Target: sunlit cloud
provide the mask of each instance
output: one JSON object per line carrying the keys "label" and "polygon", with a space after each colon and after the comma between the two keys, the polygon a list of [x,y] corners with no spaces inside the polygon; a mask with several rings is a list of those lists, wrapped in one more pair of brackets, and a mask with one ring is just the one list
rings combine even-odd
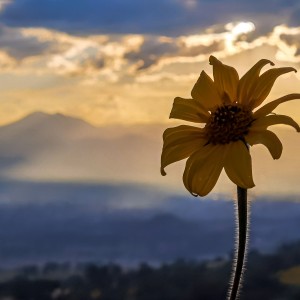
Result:
{"label": "sunlit cloud", "polygon": [[296,27],[292,28],[288,27],[285,24],[280,26],[276,26],[273,31],[270,37],[270,43],[278,47],[278,51],[276,57],[278,60],[283,61],[299,63],[300,61],[300,54],[299,52],[300,48],[300,44],[299,40],[300,36],[300,27]]}
{"label": "sunlit cloud", "polygon": [[184,70],[187,64],[205,62],[211,54],[224,58],[266,45],[277,48],[276,60],[297,63],[300,59],[298,52],[299,46],[298,38],[300,27],[290,28],[284,25],[277,26],[267,35],[258,37],[248,42],[248,35],[255,32],[255,25],[251,22],[226,23],[221,31],[215,32],[209,31],[196,35],[190,35],[175,37],[134,35],[114,36],[106,35],[76,36],[43,28],[10,28],[3,26],[0,32],[1,39],[0,44],[1,51],[6,54],[9,65],[13,68],[12,60],[21,63],[28,67],[38,65],[39,72],[52,70],[55,74],[63,76],[88,76],[83,81],[88,82],[95,82],[99,78],[113,81],[142,76],[145,78],[145,73],[150,73],[164,71],[165,67],[174,64],[181,64]]}
{"label": "sunlit cloud", "polygon": [[[214,55],[228,64],[236,66],[240,74],[262,57],[275,61],[277,66],[290,66],[299,67],[300,59],[299,51],[300,47],[299,43],[300,27],[290,27],[286,25],[275,26],[271,31],[263,35],[256,32],[256,26],[253,22],[239,21],[211,27],[197,34],[170,36],[134,34],[120,35],[97,34],[93,35],[76,35],[46,28],[14,28],[2,25],[0,29],[0,79],[2,83],[0,90],[2,100],[0,118],[3,124],[35,110],[53,112],[58,111],[84,118],[95,124],[166,122],[172,99],[176,96],[188,97],[191,89],[201,70],[206,70],[211,76],[211,68],[208,63],[209,56]],[[299,72],[296,76],[292,73],[284,86],[279,85],[273,89],[274,96],[280,96],[283,91],[288,93],[292,87],[299,85]]]}
{"label": "sunlit cloud", "polygon": [[235,23],[230,23],[226,24],[225,29],[230,30],[233,35],[238,36],[242,34],[246,34],[255,30],[255,25],[251,22],[239,22],[241,23],[233,24]]}

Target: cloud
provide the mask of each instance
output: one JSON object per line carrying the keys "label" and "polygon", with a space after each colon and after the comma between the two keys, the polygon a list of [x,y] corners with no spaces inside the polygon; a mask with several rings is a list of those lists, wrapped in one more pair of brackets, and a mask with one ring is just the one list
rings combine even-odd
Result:
{"label": "cloud", "polygon": [[229,23],[224,26],[222,31],[219,26],[216,32],[210,30],[198,35],[194,35],[180,36],[171,40],[174,47],[170,50],[166,47],[159,47],[156,40],[156,45],[155,49],[161,49],[159,57],[151,56],[152,60],[147,59],[146,43],[141,47],[139,52],[135,53],[135,57],[147,62],[146,64],[140,63],[136,71],[144,71],[137,74],[137,79],[144,82],[147,80],[152,83],[155,79],[160,80],[164,78],[172,79],[178,81],[180,75],[184,81],[188,76],[196,72],[197,68],[203,69],[203,62],[207,63],[209,56],[214,55],[220,59],[225,60],[238,59],[238,57],[243,57],[244,62],[240,64],[244,72],[245,56],[253,57],[256,52],[255,60],[265,57],[275,61],[279,66],[288,64],[297,68],[300,62],[300,45],[299,41],[300,35],[300,27],[289,27],[286,25],[281,25],[274,27],[271,31],[264,35],[255,36],[255,25],[251,22],[239,22],[237,23]]}
{"label": "cloud", "polygon": [[56,31],[43,28],[13,28],[2,25],[0,28],[0,63],[2,66],[6,65],[11,67],[10,71],[15,72],[26,72],[26,70],[31,72],[38,67],[39,73],[47,72],[51,71],[58,74],[74,76],[98,74],[100,71],[105,74],[120,70],[123,64],[123,60],[126,52],[134,50],[140,42],[141,38],[137,36],[126,36],[112,37],[99,35],[95,36],[80,37],[71,35]]}
{"label": "cloud", "polygon": [[170,38],[158,36],[146,36],[143,41],[140,47],[134,51],[128,52],[125,57],[125,58],[132,62],[136,64],[136,70],[146,69],[155,64],[164,56],[176,55],[180,50],[180,45],[175,38]]}
{"label": "cloud", "polygon": [[2,67],[0,71],[6,71],[8,70],[12,72],[23,73],[29,70],[39,67],[39,71],[40,73],[45,66],[45,61],[52,55],[66,50],[70,45],[72,38],[65,34],[41,28],[37,29],[17,28],[13,28],[0,24],[0,63]]}
{"label": "cloud", "polygon": [[[277,66],[293,66],[298,68],[300,64],[299,49],[299,41],[300,27],[290,27],[286,25],[275,26],[270,32],[262,35],[256,33],[256,25],[252,22],[231,22],[226,24],[213,26],[198,34],[174,36],[150,35],[75,35],[44,28],[13,28],[3,25],[0,29],[0,65],[1,97],[7,101],[1,103],[1,123],[6,122],[22,115],[22,111],[27,112],[41,109],[50,112],[60,111],[82,116],[96,124],[121,123],[139,123],[166,122],[171,104],[171,100],[176,96],[188,97],[191,89],[201,70],[212,73],[207,59],[212,53],[225,63],[235,66],[240,74],[244,72],[261,58],[273,59]],[[293,74],[284,86],[275,87],[272,96],[278,97],[291,91],[297,92],[294,87],[299,85],[299,79]]]}
{"label": "cloud", "polygon": [[54,52],[55,44],[50,41],[43,41],[39,40],[37,36],[31,35],[26,34],[26,30],[11,28],[2,25],[0,28],[0,48],[4,51],[10,56],[17,60],[21,60],[28,57],[40,55],[45,53],[49,53]]}
{"label": "cloud", "polygon": [[74,75],[81,74],[84,72],[88,73],[98,69],[102,69],[105,63],[100,51],[98,45],[90,41],[77,41],[72,44],[65,52],[55,54],[49,61],[47,65],[54,70],[61,74],[67,74]]}
{"label": "cloud", "polygon": [[130,0],[105,0],[101,1],[89,0],[66,0],[62,1],[44,0],[14,0],[3,8],[1,15],[2,22],[10,26],[25,27],[45,27],[67,32],[81,34],[153,34],[174,36],[195,33],[209,26],[247,19],[263,26],[267,25],[265,19],[273,26],[277,24],[293,22],[294,26],[299,24],[299,18],[293,17],[298,6],[297,1],[266,1],[230,0],[226,1],[222,0],[154,0],[150,1]]}
{"label": "cloud", "polygon": [[285,25],[275,27],[269,39],[271,44],[272,43],[278,47],[277,58],[282,61],[289,61],[299,63],[300,61],[300,41],[299,43],[300,35],[300,27],[288,27]]}
{"label": "cloud", "polygon": [[[22,0],[20,1],[15,1],[6,7],[2,14],[2,20],[7,24],[15,26],[30,27],[34,26],[41,27],[48,27],[70,32],[109,33],[137,33],[138,28],[144,33],[156,32],[153,27],[165,26],[168,23],[160,15],[168,16],[169,20],[174,19],[168,26],[170,28],[176,24],[176,17],[180,16],[180,13],[185,6],[182,1],[170,0],[157,0],[142,2],[138,0],[131,0],[127,1],[119,0],[104,1],[84,0],[60,1],[44,0],[43,2],[35,0]],[[158,6],[161,14],[156,14]],[[139,23],[141,26],[136,27]]]}
{"label": "cloud", "polygon": [[192,63],[207,60],[208,56],[212,54],[217,54],[222,57],[232,54],[249,47],[249,44],[247,40],[247,35],[255,30],[255,25],[251,22],[239,22],[237,23],[229,23],[221,27],[223,28],[218,27],[218,31],[212,29],[197,35],[185,35],[177,37],[151,36],[147,36],[139,49],[133,53],[128,53],[126,57],[128,60],[136,62],[136,71],[156,68],[160,69],[162,65],[177,63]]}
{"label": "cloud", "polygon": [[39,73],[46,72],[64,76],[85,76],[84,84],[93,84],[99,81],[134,81],[137,76],[143,81],[147,78],[151,81],[162,78],[161,72],[168,74],[164,78],[171,79],[174,72],[174,81],[178,81],[180,74],[186,78],[195,73],[196,69],[192,64],[207,62],[209,55],[215,55],[221,59],[252,50],[268,46],[275,49],[277,61],[299,63],[299,37],[300,27],[290,27],[286,25],[280,25],[275,27],[269,32],[262,35],[257,31],[256,24],[244,21],[245,22],[231,22],[224,25],[211,26],[199,34],[181,35],[176,37],[157,35],[87,35],[79,36],[44,28],[13,28],[2,25],[0,29],[0,48],[1,54],[0,63],[7,68],[20,72],[27,69],[31,72],[39,65]]}
{"label": "cloud", "polygon": [[198,34],[177,36],[177,37],[157,35],[95,35],[79,36],[44,28],[13,28],[2,25],[0,29],[0,64],[16,72],[33,72],[38,69],[39,74],[46,73],[62,76],[81,77],[83,85],[92,85],[100,82],[132,82],[136,80],[140,82],[152,82],[162,79],[178,81],[180,77],[185,81],[197,72],[197,64],[206,63],[210,55],[214,55],[222,59],[256,49],[267,47],[274,49],[276,59],[283,62],[299,63],[299,41],[300,27],[289,27],[285,25],[280,25],[263,35],[256,34],[256,25],[251,22],[231,22],[224,25],[213,26]]}

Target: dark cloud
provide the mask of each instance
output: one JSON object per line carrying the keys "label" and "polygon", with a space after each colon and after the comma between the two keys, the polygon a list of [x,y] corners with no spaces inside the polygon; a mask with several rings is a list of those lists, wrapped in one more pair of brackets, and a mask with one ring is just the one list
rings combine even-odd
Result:
{"label": "dark cloud", "polygon": [[158,30],[162,26],[166,26],[166,30],[172,28],[178,22],[178,18],[182,18],[181,6],[173,0],[154,0],[150,1],[130,0],[109,0],[105,1],[85,0],[66,0],[62,1],[58,0],[16,0],[6,7],[2,14],[2,19],[6,24],[20,26],[44,26],[74,32],[101,32],[105,33],[112,32],[120,33],[137,32],[149,32]]}
{"label": "dark cloud", "polygon": [[126,53],[125,57],[129,62],[134,63],[138,63],[136,70],[143,70],[148,68],[156,64],[163,58],[168,58],[180,56],[181,57],[192,57],[196,56],[200,54],[208,54],[217,51],[222,51],[225,47],[223,40],[217,41],[211,41],[211,44],[205,45],[206,44],[201,44],[189,47],[185,43],[182,38],[164,38],[153,36],[147,36],[138,51],[131,51]]}
{"label": "dark cloud", "polygon": [[295,48],[294,49],[294,58],[298,59],[299,61],[300,55],[300,30],[297,31],[299,32],[294,32],[294,34],[290,34],[284,33],[279,36],[280,41],[286,44],[287,46]]}
{"label": "dark cloud", "polygon": [[0,49],[5,51],[8,55],[19,61],[25,58],[54,52],[58,46],[56,43],[48,41],[41,41],[36,38],[38,37],[24,35],[21,30],[6,27],[0,25]]}
{"label": "dark cloud", "polygon": [[297,34],[292,34],[294,35],[288,34],[282,34],[280,35],[280,39],[286,43],[287,45],[292,46],[292,45],[297,46],[299,47],[300,45],[300,32]]}
{"label": "dark cloud", "polygon": [[128,52],[125,56],[125,58],[132,62],[136,63],[137,62],[142,62],[138,68],[140,70],[145,69],[151,66],[161,59],[162,57],[174,55],[178,53],[180,49],[178,44],[172,39],[168,40],[161,40],[160,38],[153,36],[149,37],[146,37],[145,40],[139,50],[140,51],[136,51]]}
{"label": "dark cloud", "polygon": [[226,46],[224,45],[224,41],[215,41],[208,45],[200,45],[188,48],[189,47],[183,47],[182,50],[182,56],[189,56],[191,57],[196,56],[200,54],[209,54],[218,51],[223,51]]}
{"label": "dark cloud", "polygon": [[13,26],[40,26],[58,29],[73,33],[81,34],[90,33],[144,33],[174,35],[178,35],[192,32],[217,23],[221,23],[242,20],[246,18],[254,21],[267,14],[271,16],[279,22],[282,20],[282,11],[285,11],[298,4],[293,0],[286,1],[280,0],[257,1],[239,0],[231,0],[227,1],[221,0],[153,0],[149,1],[133,0],[103,0],[99,1],[93,0],[14,0],[11,4],[7,5],[2,12],[1,19],[5,24]]}

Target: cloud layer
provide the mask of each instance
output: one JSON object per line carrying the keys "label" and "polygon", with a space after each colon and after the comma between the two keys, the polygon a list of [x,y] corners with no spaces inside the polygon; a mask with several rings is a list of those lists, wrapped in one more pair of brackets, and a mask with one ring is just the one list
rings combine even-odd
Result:
{"label": "cloud layer", "polygon": [[188,35],[183,35],[176,37],[156,35],[97,35],[77,36],[44,28],[13,28],[2,25],[0,29],[0,60],[3,66],[11,66],[11,72],[20,72],[20,64],[23,72],[30,71],[38,65],[40,73],[54,72],[53,74],[64,76],[85,76],[85,82],[96,83],[98,79],[116,82],[127,80],[140,82],[148,78],[151,82],[156,78],[163,77],[167,74],[168,79],[174,79],[199,72],[192,64],[207,63],[209,55],[214,55],[222,59],[233,57],[245,53],[262,51],[266,48],[271,48],[273,57],[268,58],[283,62],[298,64],[300,60],[300,45],[299,41],[300,27],[289,27],[285,25],[276,26],[269,32],[263,35],[256,31],[255,25],[251,22],[238,22],[210,28],[200,34]]}
{"label": "cloud layer", "polygon": [[[172,100],[177,95],[188,97],[191,88],[203,68],[211,74],[211,69],[208,63],[209,56],[213,54],[225,62],[236,66],[241,74],[259,59],[266,58],[273,60],[278,66],[287,65],[298,68],[300,60],[299,49],[300,27],[276,26],[269,32],[261,34],[252,22],[230,23],[214,26],[198,34],[177,36],[147,35],[138,34],[132,35],[85,35],[79,36],[44,28],[9,27],[4,25],[0,26],[0,79],[2,83],[1,92],[2,99],[6,99],[2,104],[1,122],[7,122],[35,110],[42,110],[50,112],[60,111],[86,118],[96,124],[138,122],[144,123],[166,121]],[[298,82],[295,78],[284,86],[290,92],[289,88],[297,86]],[[283,87],[276,92],[281,94]]]}
{"label": "cloud layer", "polygon": [[[192,86],[203,69],[212,75],[211,68],[208,63],[209,56],[213,54],[225,63],[235,66],[241,75],[261,58],[271,59],[278,66],[291,66],[298,69],[300,65],[300,27],[280,24],[281,19],[289,19],[296,2],[276,2],[269,10],[260,3],[255,3],[250,7],[248,2],[242,1],[239,5],[233,0],[225,3],[220,1],[194,1],[166,0],[142,3],[135,1],[72,1],[72,11],[68,1],[43,1],[43,5],[32,0],[9,1],[2,7],[0,31],[0,90],[1,98],[0,123],[7,123],[34,111],[59,112],[75,115],[96,124],[153,123],[166,122],[172,102],[175,96],[189,97]],[[299,74],[291,75],[284,85],[277,84],[270,97],[277,97],[285,93],[298,92]],[[246,11],[249,15],[259,9],[256,17],[247,19],[241,11]],[[277,6],[282,8],[279,17],[275,12]],[[211,19],[207,24],[205,19],[208,14]],[[168,26],[162,26],[162,22],[170,22]],[[222,23],[227,17],[232,21]],[[113,3],[116,11],[111,13]],[[128,23],[134,29],[129,31]],[[173,27],[174,33],[167,30]],[[147,20],[147,14],[152,15]],[[198,18],[202,14],[205,18]]]}

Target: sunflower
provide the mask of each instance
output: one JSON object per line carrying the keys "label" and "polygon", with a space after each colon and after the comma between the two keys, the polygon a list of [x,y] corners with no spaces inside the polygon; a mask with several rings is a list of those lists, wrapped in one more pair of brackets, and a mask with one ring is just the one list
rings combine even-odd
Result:
{"label": "sunflower", "polygon": [[273,110],[280,104],[287,101],[300,98],[300,94],[290,94],[277,99],[259,108],[268,95],[275,81],[279,76],[296,70],[290,67],[272,68],[260,75],[261,70],[266,64],[275,65],[265,58],[259,61],[240,79],[236,69],[224,64],[213,56],[210,56],[209,61],[213,68],[213,81],[203,70],[191,92],[192,99],[175,98],[170,118],[205,124],[198,127],[183,125],[166,129],[163,135],[163,146],[161,158],[161,174],[166,176],[165,167],[177,161],[188,158],[186,164],[183,176],[184,185],[193,196],[205,196],[213,189],[223,168],[230,180],[240,187],[246,189],[254,187],[251,157],[249,151],[250,146],[261,144],[267,148],[274,159],[279,159],[282,152],[282,144],[279,139],[268,127],[272,125],[281,124],[289,125],[300,131],[299,125],[289,116],[273,114]]}

